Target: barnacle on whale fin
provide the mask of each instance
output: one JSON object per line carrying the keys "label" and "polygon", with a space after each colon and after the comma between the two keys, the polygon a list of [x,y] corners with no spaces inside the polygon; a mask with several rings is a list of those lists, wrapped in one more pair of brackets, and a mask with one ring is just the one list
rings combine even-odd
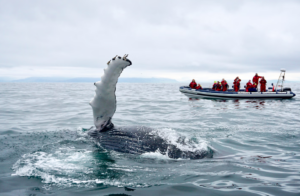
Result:
{"label": "barnacle on whale fin", "polygon": [[117,55],[113,58],[111,59],[114,60],[115,60],[118,55]]}
{"label": "barnacle on whale fin", "polygon": [[126,59],[128,56],[128,54],[126,54],[123,56],[123,60],[127,61],[126,60],[128,59]]}
{"label": "barnacle on whale fin", "polygon": [[122,58],[117,55],[108,62],[108,66],[104,69],[104,73],[102,77],[101,76],[101,80],[95,83],[96,88],[94,97],[89,104],[92,106],[94,119],[94,123],[98,131],[104,130],[106,125],[110,125],[110,120],[113,116],[116,110],[116,97],[115,93],[116,89],[116,85],[119,77],[123,70],[124,69],[132,64],[130,60],[125,57],[129,56],[125,54],[123,58]]}

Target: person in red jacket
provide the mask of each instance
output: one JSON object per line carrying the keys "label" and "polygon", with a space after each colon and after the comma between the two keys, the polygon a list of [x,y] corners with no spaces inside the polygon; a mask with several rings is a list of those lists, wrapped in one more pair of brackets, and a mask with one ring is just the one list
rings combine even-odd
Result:
{"label": "person in red jacket", "polygon": [[222,84],[222,91],[227,91],[228,85],[226,80],[222,79],[221,86]]}
{"label": "person in red jacket", "polygon": [[221,91],[221,87],[222,87],[220,82],[218,80],[216,84],[216,89],[214,90],[219,91]]}
{"label": "person in red jacket", "polygon": [[237,78],[235,79],[233,85],[234,83],[234,89],[237,93],[238,92],[240,88],[240,84],[241,80],[240,81],[239,77],[235,77]]}
{"label": "person in red jacket", "polygon": [[261,86],[261,88],[260,86],[261,92],[266,92],[266,84],[267,82],[263,76],[260,82]]}
{"label": "person in red jacket", "polygon": [[253,83],[253,86],[252,87],[256,89],[257,87],[257,83]]}
{"label": "person in red jacket", "polygon": [[196,87],[197,91],[198,89],[202,90],[202,86],[198,83],[198,86]]}
{"label": "person in red jacket", "polygon": [[236,83],[237,77],[236,77],[233,82],[234,87],[234,91],[236,91]]}
{"label": "person in red jacket", "polygon": [[214,83],[212,87],[213,90],[216,90],[217,84],[215,80]]}
{"label": "person in red jacket", "polygon": [[258,76],[257,72],[255,75],[255,77],[254,75],[252,82],[253,80],[253,85],[254,83],[258,84],[258,81],[261,77],[262,79],[262,76]]}
{"label": "person in red jacket", "polygon": [[189,83],[190,88],[195,89],[197,85],[197,82],[196,84],[195,80],[194,78],[190,84]]}
{"label": "person in red jacket", "polygon": [[251,81],[250,79],[246,85],[246,90],[245,88],[246,92],[249,92],[249,88],[253,88],[253,86],[251,82]]}

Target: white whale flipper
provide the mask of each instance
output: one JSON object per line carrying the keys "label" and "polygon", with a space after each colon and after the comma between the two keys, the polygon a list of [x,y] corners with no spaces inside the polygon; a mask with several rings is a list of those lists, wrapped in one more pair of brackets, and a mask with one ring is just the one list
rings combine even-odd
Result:
{"label": "white whale flipper", "polygon": [[130,60],[125,58],[129,55],[124,55],[124,57],[122,58],[118,56],[114,57],[112,60],[107,63],[108,67],[104,70],[104,74],[101,78],[101,81],[94,83],[96,87],[96,93],[94,97],[89,104],[92,106],[93,111],[94,123],[98,131],[105,131],[106,126],[112,125],[111,120],[116,110],[116,96],[115,94],[117,81],[124,68],[132,64]]}

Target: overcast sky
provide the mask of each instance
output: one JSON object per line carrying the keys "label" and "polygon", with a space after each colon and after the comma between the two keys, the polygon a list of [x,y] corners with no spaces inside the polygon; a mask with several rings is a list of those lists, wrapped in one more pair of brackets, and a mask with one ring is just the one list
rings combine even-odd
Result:
{"label": "overcast sky", "polygon": [[130,54],[128,58],[134,63],[123,72],[122,77],[162,77],[180,80],[188,80],[192,78],[205,81],[224,78],[231,80],[238,76],[245,80],[252,78],[255,72],[265,76],[269,79],[277,79],[280,68],[287,68],[287,80],[300,80],[300,1],[252,0],[245,1],[241,0],[212,1],[188,0],[153,0],[149,1],[141,0],[100,1],[86,0],[42,0],[35,1],[25,0],[0,0],[0,77],[7,77],[16,79],[30,77],[100,77],[108,61],[116,55]]}

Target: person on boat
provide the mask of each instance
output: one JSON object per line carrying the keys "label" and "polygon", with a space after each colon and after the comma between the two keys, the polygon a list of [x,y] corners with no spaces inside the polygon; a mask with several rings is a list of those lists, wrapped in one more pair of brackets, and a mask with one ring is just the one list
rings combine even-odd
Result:
{"label": "person on boat", "polygon": [[233,85],[234,83],[234,89],[237,93],[238,92],[240,88],[240,84],[241,80],[240,81],[239,77],[235,77],[237,78],[235,79]]}
{"label": "person on boat", "polygon": [[237,90],[238,92],[240,88],[240,84],[241,80],[238,76],[237,83]]}
{"label": "person on boat", "polygon": [[222,87],[220,82],[218,80],[216,84],[216,89],[214,90],[219,91],[221,91],[221,87]]}
{"label": "person on boat", "polygon": [[246,87],[245,91],[248,92],[249,92],[249,89],[252,88],[253,88],[253,83],[252,85],[251,81],[250,79],[246,85]]}
{"label": "person on boat", "polygon": [[238,77],[236,77],[233,82],[234,87],[233,85],[234,89],[235,92],[236,90],[236,86],[237,82],[236,82]]}
{"label": "person on boat", "polygon": [[193,79],[191,83],[189,85],[190,88],[195,89],[197,85],[197,82],[196,84],[195,79]]}
{"label": "person on boat", "polygon": [[222,91],[227,91],[227,89],[229,85],[228,86],[226,79],[225,81],[223,77],[221,84],[222,88]]}
{"label": "person on boat", "polygon": [[202,86],[198,83],[198,86],[196,87],[197,91],[198,89],[202,90]]}
{"label": "person on boat", "polygon": [[254,84],[255,83],[258,84],[258,81],[261,77],[262,79],[262,76],[258,76],[258,74],[256,73],[252,80]]}
{"label": "person on boat", "polygon": [[261,80],[260,79],[261,88],[260,86],[261,92],[266,92],[266,84],[267,82],[263,76]]}
{"label": "person on boat", "polygon": [[257,88],[257,83],[253,83],[253,88],[257,89],[255,88]]}
{"label": "person on boat", "polygon": [[235,78],[233,82],[233,87],[235,91],[236,89],[236,82],[237,78]]}
{"label": "person on boat", "polygon": [[216,90],[217,84],[215,80],[214,83],[212,87],[213,90]]}

